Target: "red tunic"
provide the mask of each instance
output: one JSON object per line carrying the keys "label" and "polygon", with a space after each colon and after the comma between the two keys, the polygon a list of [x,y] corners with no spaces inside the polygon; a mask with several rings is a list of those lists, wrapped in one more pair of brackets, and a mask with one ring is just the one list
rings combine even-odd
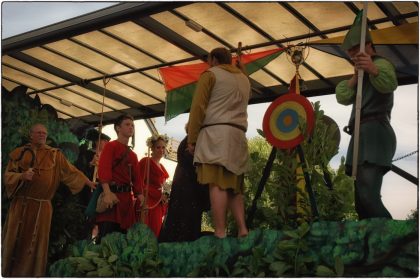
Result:
{"label": "red tunic", "polygon": [[[143,188],[143,193],[145,192],[147,186],[148,195],[147,199],[148,211],[145,222],[158,238],[162,225],[162,220],[165,214],[166,214],[167,204],[163,204],[161,201],[162,197],[162,185],[170,175],[168,173],[162,164],[157,165],[152,159],[146,157],[141,159],[139,163],[140,174],[141,176]],[[148,161],[150,165],[149,185],[147,183],[147,175]]]}
{"label": "red tunic", "polygon": [[[122,161],[113,167],[126,152],[129,147],[115,140],[106,144],[100,155],[98,171],[98,175],[100,183],[109,183],[114,182],[118,184],[118,185],[130,183],[129,172],[130,167],[129,166],[131,163],[131,171],[133,187],[133,191],[136,193],[141,193],[140,180],[137,155],[130,149],[129,152]],[[96,222],[102,222],[106,221],[119,223],[122,229],[127,229],[133,225],[136,221],[135,206],[135,202],[133,192],[127,192],[123,193],[115,193],[119,200],[119,202],[110,210],[96,215]]]}

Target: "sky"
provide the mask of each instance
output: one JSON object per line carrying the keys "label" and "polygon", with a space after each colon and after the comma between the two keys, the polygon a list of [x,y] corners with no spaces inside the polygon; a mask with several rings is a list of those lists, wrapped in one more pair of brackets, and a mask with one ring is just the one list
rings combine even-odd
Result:
{"label": "sky", "polygon": [[[3,1],[1,7],[1,35],[3,39],[84,14],[89,12],[116,4],[115,2],[16,2]],[[418,84],[406,86],[399,86],[394,95],[394,107],[391,122],[397,136],[397,148],[394,159],[418,150]],[[417,186],[390,171],[384,178],[382,192],[383,202],[391,213],[394,219],[405,219],[408,214],[417,207],[418,195],[418,190]],[[320,101],[321,108],[325,113],[336,121],[341,130],[347,124],[351,108],[340,105],[336,102],[334,94],[325,96],[308,98],[312,102]],[[188,119],[188,114],[183,114],[165,123],[163,117],[156,118],[156,126],[159,132],[180,140],[185,136],[183,128]],[[249,124],[247,139],[257,136],[256,130],[261,128],[262,120],[265,112],[270,103],[248,106]],[[418,152],[411,156],[393,163],[418,178]],[[341,157],[345,155],[350,137],[342,131],[339,152],[330,162],[331,168],[337,169]]]}

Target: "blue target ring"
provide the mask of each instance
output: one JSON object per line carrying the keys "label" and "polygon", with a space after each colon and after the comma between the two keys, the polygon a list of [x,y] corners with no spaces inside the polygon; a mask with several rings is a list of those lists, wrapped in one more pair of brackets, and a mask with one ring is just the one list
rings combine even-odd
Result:
{"label": "blue target ring", "polygon": [[298,114],[295,110],[291,109],[286,109],[280,113],[276,122],[277,126],[277,127],[281,132],[288,133],[292,131],[297,128],[298,122],[298,118],[299,118]]}

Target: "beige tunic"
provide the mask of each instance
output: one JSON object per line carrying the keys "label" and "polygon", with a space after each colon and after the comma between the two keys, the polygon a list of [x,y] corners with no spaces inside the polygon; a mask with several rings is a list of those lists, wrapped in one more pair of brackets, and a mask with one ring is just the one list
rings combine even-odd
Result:
{"label": "beige tunic", "polygon": [[[19,147],[10,153],[10,159],[4,175],[4,184],[8,197],[13,196],[8,212],[7,218],[2,233],[2,275],[16,277],[34,277],[45,276],[48,251],[48,245],[52,214],[51,200],[56,192],[60,182],[65,183],[73,194],[79,192],[87,181],[87,177],[68,162],[64,155],[57,149],[47,146],[34,151],[35,156],[34,167],[35,173],[31,182],[22,183],[21,178],[22,173],[30,167],[32,156],[30,152],[25,152],[23,158],[16,162],[25,147]],[[26,147],[30,147],[29,143]]]}
{"label": "beige tunic", "polygon": [[[216,124],[231,124],[239,126],[246,130],[247,126],[247,107],[250,95],[250,84],[248,78],[234,66],[230,65],[219,65],[210,69],[202,75],[198,83],[193,102],[190,114],[188,133],[188,143],[196,143],[194,158],[194,162],[204,166],[209,165],[220,166],[237,176],[242,175],[248,168],[248,151],[247,142],[244,131],[235,127],[228,125],[213,125]],[[200,179],[200,168],[198,175]]]}
{"label": "beige tunic", "polygon": [[244,131],[236,127],[228,125],[212,125],[224,123],[233,124],[247,129],[247,107],[250,95],[250,85],[247,77],[241,73],[232,73],[219,67],[213,67],[208,70],[214,73],[216,82],[213,87],[203,123],[203,127],[200,131],[196,145],[197,147],[194,156],[194,163],[201,163],[224,166],[228,170],[237,175],[243,174],[248,169],[248,149],[246,136]]}

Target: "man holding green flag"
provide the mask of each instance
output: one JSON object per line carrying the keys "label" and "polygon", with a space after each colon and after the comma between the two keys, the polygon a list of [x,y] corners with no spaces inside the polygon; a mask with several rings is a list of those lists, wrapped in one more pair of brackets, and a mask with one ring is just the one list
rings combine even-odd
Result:
{"label": "man holding green flag", "polygon": [[355,69],[354,75],[348,80],[341,81],[336,88],[336,100],[343,105],[353,105],[349,124],[344,130],[352,135],[346,158],[346,174],[351,175],[354,137],[353,132],[355,125],[355,105],[356,87],[358,82],[357,73],[360,69],[364,71],[360,120],[360,129],[357,164],[358,164],[355,186],[355,206],[360,219],[378,217],[393,218],[383,204],[381,198],[381,189],[383,177],[391,168],[393,158],[396,148],[396,136],[390,124],[391,111],[393,106],[393,92],[397,87],[397,80],[394,66],[386,59],[377,55],[369,31],[366,30],[365,52],[360,52],[362,10],[357,16],[351,28],[345,37],[341,47],[350,57]]}

